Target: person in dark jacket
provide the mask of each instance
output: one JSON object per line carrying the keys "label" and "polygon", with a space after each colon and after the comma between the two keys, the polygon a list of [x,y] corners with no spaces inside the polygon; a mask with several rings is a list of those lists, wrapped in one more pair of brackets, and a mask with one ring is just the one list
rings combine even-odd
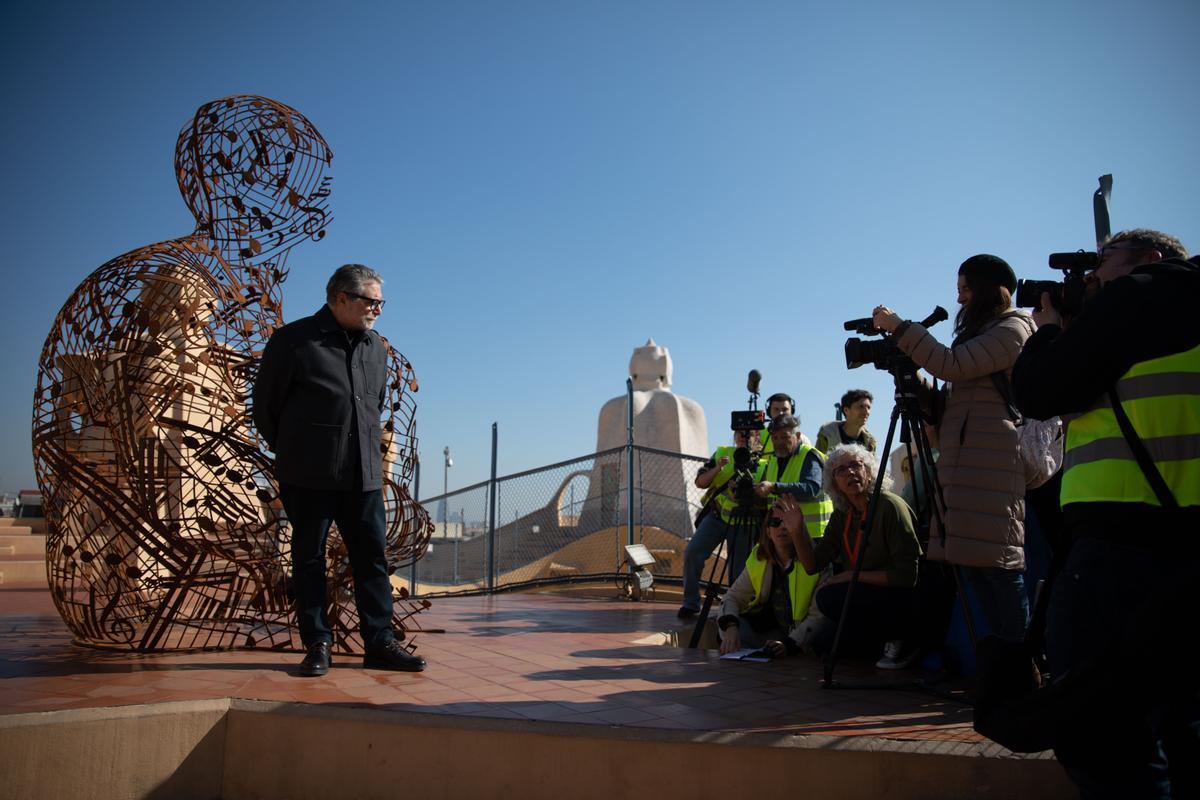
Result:
{"label": "person in dark jacket", "polygon": [[282,501],[292,528],[292,559],[299,631],[307,653],[299,668],[302,676],[324,675],[329,669],[332,634],[326,613],[325,541],[332,522],[336,522],[350,557],[365,654],[364,667],[410,671],[422,671],[425,659],[409,654],[395,638],[392,628],[393,604],[387,565],[380,420],[385,400],[389,358],[387,344],[372,328],[383,308],[382,277],[367,266],[352,264],[338,268],[326,286],[326,304],[315,314],[277,329],[265,347],[253,393],[253,415],[257,428],[276,457],[275,468]]}
{"label": "person in dark jacket", "polygon": [[[1062,686],[1079,685],[1102,670],[1104,692],[1077,704],[1079,720],[1056,735],[1055,754],[1085,797],[1200,797],[1200,672],[1195,667],[1193,630],[1200,601],[1200,347],[1196,310],[1200,297],[1200,259],[1185,260],[1188,253],[1176,238],[1143,228],[1116,234],[1100,250],[1100,264],[1088,280],[1097,290],[1076,318],[1065,322],[1046,297],[1035,317],[1039,326],[1015,364],[1011,383],[1019,411],[1033,418],[1073,415],[1068,423],[1061,491],[1062,517],[1070,549],[1050,596],[1046,630],[1046,653],[1053,680]],[[1120,426],[1123,413],[1144,446],[1154,470],[1143,470]],[[1148,476],[1157,471],[1164,482],[1156,492]]]}

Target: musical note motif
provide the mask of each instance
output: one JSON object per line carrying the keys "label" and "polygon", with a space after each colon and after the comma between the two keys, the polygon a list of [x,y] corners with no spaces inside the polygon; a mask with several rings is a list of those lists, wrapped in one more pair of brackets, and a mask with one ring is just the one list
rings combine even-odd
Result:
{"label": "musical note motif", "polygon": [[[251,423],[247,399],[266,340],[281,323],[281,284],[287,278],[286,256],[301,238],[320,239],[329,220],[331,150],[314,127],[298,111],[266,98],[236,95],[203,105],[177,140],[175,168],[182,196],[197,220],[193,234],[126,252],[95,270],[68,298],[52,327],[40,357],[33,426],[35,468],[48,522],[47,560],[54,603],[79,642],[140,650],[234,646],[295,647],[299,645],[288,594],[289,540],[270,458]],[[396,570],[422,556],[432,529],[427,513],[407,493],[415,462],[411,365],[389,345],[391,369],[384,426],[389,568]],[[330,616],[338,651],[361,651],[356,609],[335,598]],[[414,618],[428,602],[403,599],[395,605],[398,634],[419,629]],[[350,574],[335,570],[331,598],[349,596]],[[334,530],[329,538],[333,561],[340,564],[346,548]]]}

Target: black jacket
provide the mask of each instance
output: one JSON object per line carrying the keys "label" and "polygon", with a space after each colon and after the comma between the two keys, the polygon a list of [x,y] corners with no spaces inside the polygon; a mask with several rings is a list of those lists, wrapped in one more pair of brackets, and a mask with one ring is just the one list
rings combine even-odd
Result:
{"label": "black jacket", "polygon": [[[1200,259],[1171,259],[1135,269],[1131,274],[1106,284],[1065,331],[1056,325],[1043,326],[1027,342],[1011,373],[1015,404],[1023,414],[1036,419],[1088,411],[1134,364],[1200,346],[1200,329],[1194,312],[1200,296]],[[1183,509],[1181,514],[1171,515],[1152,505],[1124,503],[1073,503],[1063,509],[1067,529],[1077,535],[1082,533],[1126,540],[1136,539],[1141,531],[1177,529],[1183,523],[1200,526],[1200,509]]]}
{"label": "black jacket", "polygon": [[293,322],[275,331],[264,350],[253,392],[253,415],[256,426],[276,456],[275,471],[279,483],[313,489],[370,491],[382,488],[381,415],[384,407],[389,360],[387,343],[374,330],[351,336],[339,325],[327,305],[314,315]]}

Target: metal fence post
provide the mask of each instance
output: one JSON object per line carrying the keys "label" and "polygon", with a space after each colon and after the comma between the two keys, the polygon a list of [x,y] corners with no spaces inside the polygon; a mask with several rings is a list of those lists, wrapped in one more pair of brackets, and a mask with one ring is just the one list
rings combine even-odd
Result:
{"label": "metal fence post", "polygon": [[488,495],[489,499],[489,515],[487,553],[487,587],[489,591],[494,590],[495,574],[496,499],[497,489],[497,422],[492,424],[491,461],[491,470]]}
{"label": "metal fence post", "polygon": [[[628,474],[627,485],[628,489],[627,544],[634,545],[634,422],[633,389],[632,379],[627,377],[627,426]],[[629,569],[633,570],[632,563]]]}
{"label": "metal fence post", "polygon": [[[416,462],[415,468],[413,492],[413,501],[419,503],[420,491],[420,485],[421,463],[418,455]],[[414,559],[410,567],[410,596],[416,596],[417,578],[417,563],[419,559]]]}

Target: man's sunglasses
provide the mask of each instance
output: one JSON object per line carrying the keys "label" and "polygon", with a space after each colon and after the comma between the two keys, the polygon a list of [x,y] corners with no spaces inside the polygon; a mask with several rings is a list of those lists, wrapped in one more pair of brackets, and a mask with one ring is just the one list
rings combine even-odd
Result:
{"label": "man's sunglasses", "polygon": [[348,297],[363,301],[370,307],[382,311],[387,300],[381,299],[373,298],[351,292],[344,292]]}

